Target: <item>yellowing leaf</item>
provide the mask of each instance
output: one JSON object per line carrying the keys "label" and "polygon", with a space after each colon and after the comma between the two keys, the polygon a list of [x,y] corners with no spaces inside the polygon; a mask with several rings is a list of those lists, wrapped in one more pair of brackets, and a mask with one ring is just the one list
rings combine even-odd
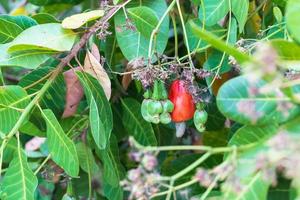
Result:
{"label": "yellowing leaf", "polygon": [[64,19],[62,23],[62,27],[68,29],[75,29],[79,28],[86,23],[90,21],[94,20],[103,16],[104,15],[104,11],[102,10],[96,10],[88,12],[79,14],[77,14],[73,15]]}
{"label": "yellowing leaf", "polygon": [[10,12],[10,15],[15,16],[21,16],[24,15],[22,16],[26,15],[24,16],[28,15],[28,13],[25,7],[23,6],[21,6],[16,8]]}
{"label": "yellowing leaf", "polygon": [[83,67],[85,72],[88,73],[97,79],[101,85],[104,91],[107,98],[108,99],[110,99],[111,93],[111,82],[108,75],[103,67],[99,62],[93,55],[91,52],[87,51],[86,57],[85,58],[84,67]]}

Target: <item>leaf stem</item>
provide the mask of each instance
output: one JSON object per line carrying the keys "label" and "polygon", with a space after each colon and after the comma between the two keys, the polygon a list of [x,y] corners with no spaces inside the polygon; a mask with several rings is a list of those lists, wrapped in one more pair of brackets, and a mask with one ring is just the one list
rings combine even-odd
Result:
{"label": "leaf stem", "polygon": [[171,16],[173,27],[174,36],[175,42],[175,58],[178,59],[178,37],[177,26],[175,16],[173,12],[171,15]]}
{"label": "leaf stem", "polygon": [[188,150],[203,151],[211,152],[212,154],[216,154],[230,152],[234,151],[236,148],[238,151],[242,151],[253,147],[258,144],[256,143],[252,143],[245,145],[244,145],[237,147],[233,146],[223,147],[218,147],[214,148],[210,146],[196,145],[189,145],[161,146],[144,146],[140,144],[132,137],[131,136],[130,140],[136,148],[140,150],[147,151],[151,152],[151,151],[155,152],[164,151],[184,151]]}
{"label": "leaf stem", "polygon": [[220,39],[208,31],[205,30],[200,28],[193,22],[192,21],[191,26],[192,28],[196,36],[197,36],[201,39],[202,39],[217,49],[226,53],[233,56],[239,63],[243,63],[247,62],[258,63],[254,58],[249,55],[238,50],[233,46],[228,44]]}
{"label": "leaf stem", "polygon": [[221,177],[221,174],[218,174],[214,179],[212,183],[211,183],[207,189],[203,194],[200,199],[201,200],[205,200],[212,190],[216,185],[218,181]]}
{"label": "leaf stem", "polygon": [[36,174],[41,170],[51,157],[51,154],[49,154],[44,160],[39,167],[35,170],[34,175],[38,175]]}
{"label": "leaf stem", "polygon": [[173,7],[174,7],[175,3],[175,0],[173,0],[166,10],[156,26],[153,30],[151,34],[150,39],[148,53],[148,59],[150,64],[151,62],[152,52],[153,44],[153,40],[157,38],[156,37],[159,31],[159,28],[163,22],[165,18]]}
{"label": "leaf stem", "polygon": [[188,56],[190,64],[190,68],[193,69],[194,67],[194,66],[191,55],[188,39],[185,25],[181,9],[180,5],[180,1],[178,0],[176,0],[176,2],[180,18],[182,26],[184,37],[186,45]]}
{"label": "leaf stem", "polygon": [[[229,14],[228,29],[226,41],[226,45],[228,45],[231,32],[232,20],[232,16],[231,11],[232,13],[232,8],[231,1],[228,1],[229,7]],[[211,88],[219,75],[220,72],[226,56],[226,55],[225,51],[222,56],[221,60],[218,66],[217,67],[217,71],[214,76],[213,79],[209,85],[208,88]]]}
{"label": "leaf stem", "polygon": [[2,68],[0,68],[0,86],[4,86],[5,85],[4,76],[3,78]]}

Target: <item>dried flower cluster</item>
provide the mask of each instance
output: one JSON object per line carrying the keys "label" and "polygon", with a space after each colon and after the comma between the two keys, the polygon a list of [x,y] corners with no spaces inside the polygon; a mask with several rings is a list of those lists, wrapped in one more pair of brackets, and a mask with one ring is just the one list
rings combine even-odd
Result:
{"label": "dried flower cluster", "polygon": [[100,26],[99,33],[97,33],[97,37],[101,40],[105,40],[108,36],[112,34],[112,32],[108,31],[108,30],[110,26],[110,25],[107,21],[106,23],[102,23]]}
{"label": "dried flower cluster", "polygon": [[158,192],[159,192],[160,182],[160,174],[156,171],[156,167],[158,164],[158,162],[155,156],[149,153],[135,152],[131,152],[129,155],[132,160],[139,163],[138,167],[129,171],[125,180],[121,181],[121,184],[124,189],[130,192],[129,198],[127,199],[132,200],[148,200],[150,196]]}
{"label": "dried flower cluster", "polygon": [[213,187],[217,187],[217,181],[214,180],[222,181],[226,180],[226,184],[225,184],[221,186],[228,187],[229,187],[238,193],[241,189],[241,187],[238,180],[233,174],[235,167],[234,163],[233,161],[232,163],[230,159],[226,161],[217,166],[212,169],[211,170],[202,168],[198,168],[194,178],[198,181],[201,186],[206,187],[212,186]]}
{"label": "dried flower cluster", "polygon": [[285,132],[281,132],[269,140],[267,144],[268,150],[260,154],[257,158],[257,164],[256,169],[262,171],[264,180],[270,182],[274,185],[278,184],[277,183],[277,174],[280,173],[289,179],[293,180],[292,185],[299,187],[300,183],[299,181],[300,179],[300,160],[299,156],[300,152],[300,148],[299,144],[300,140],[295,134],[294,136]]}

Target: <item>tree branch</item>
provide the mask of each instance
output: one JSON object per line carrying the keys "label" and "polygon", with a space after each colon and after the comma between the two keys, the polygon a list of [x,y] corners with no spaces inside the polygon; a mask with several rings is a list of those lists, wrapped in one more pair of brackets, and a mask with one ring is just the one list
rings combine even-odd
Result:
{"label": "tree branch", "polygon": [[0,149],[0,177],[1,175],[2,163],[3,153],[6,146],[9,141],[17,132],[22,125],[25,120],[28,116],[33,108],[38,104],[39,100],[40,100],[51,85],[59,74],[60,74],[64,67],[69,64],[70,61],[77,55],[81,48],[83,48],[86,44],[91,36],[99,30],[100,30],[102,26],[100,26],[104,23],[108,22],[114,15],[116,13],[122,8],[130,2],[132,0],[128,0],[121,4],[116,6],[109,10],[106,15],[97,22],[90,28],[88,30],[81,38],[79,42],[75,45],[73,47],[68,55],[64,58],[63,58],[44,85],[33,99],[27,106],[22,113],[20,117],[13,128],[3,140]]}

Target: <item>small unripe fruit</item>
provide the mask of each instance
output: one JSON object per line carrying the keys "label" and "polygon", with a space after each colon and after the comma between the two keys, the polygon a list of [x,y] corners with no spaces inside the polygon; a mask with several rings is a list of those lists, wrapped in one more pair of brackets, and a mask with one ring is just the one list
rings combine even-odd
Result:
{"label": "small unripe fruit", "polygon": [[166,100],[162,102],[163,106],[163,112],[168,112],[169,113],[173,111],[174,109],[174,105],[170,100]]}
{"label": "small unripe fruit", "polygon": [[160,101],[150,100],[150,102],[148,104],[147,109],[149,114],[152,115],[159,114],[163,112],[163,107]]}
{"label": "small unripe fruit", "polygon": [[167,124],[171,122],[171,116],[167,111],[166,113],[162,113],[160,116],[160,122],[163,124]]}
{"label": "small unripe fruit", "polygon": [[149,101],[148,99],[144,99],[141,106],[141,112],[142,116],[146,121],[151,122],[151,115],[149,114],[147,109]]}
{"label": "small unripe fruit", "polygon": [[196,110],[194,114],[194,123],[197,124],[199,123],[204,124],[207,122],[208,117],[208,113],[204,110]]}

